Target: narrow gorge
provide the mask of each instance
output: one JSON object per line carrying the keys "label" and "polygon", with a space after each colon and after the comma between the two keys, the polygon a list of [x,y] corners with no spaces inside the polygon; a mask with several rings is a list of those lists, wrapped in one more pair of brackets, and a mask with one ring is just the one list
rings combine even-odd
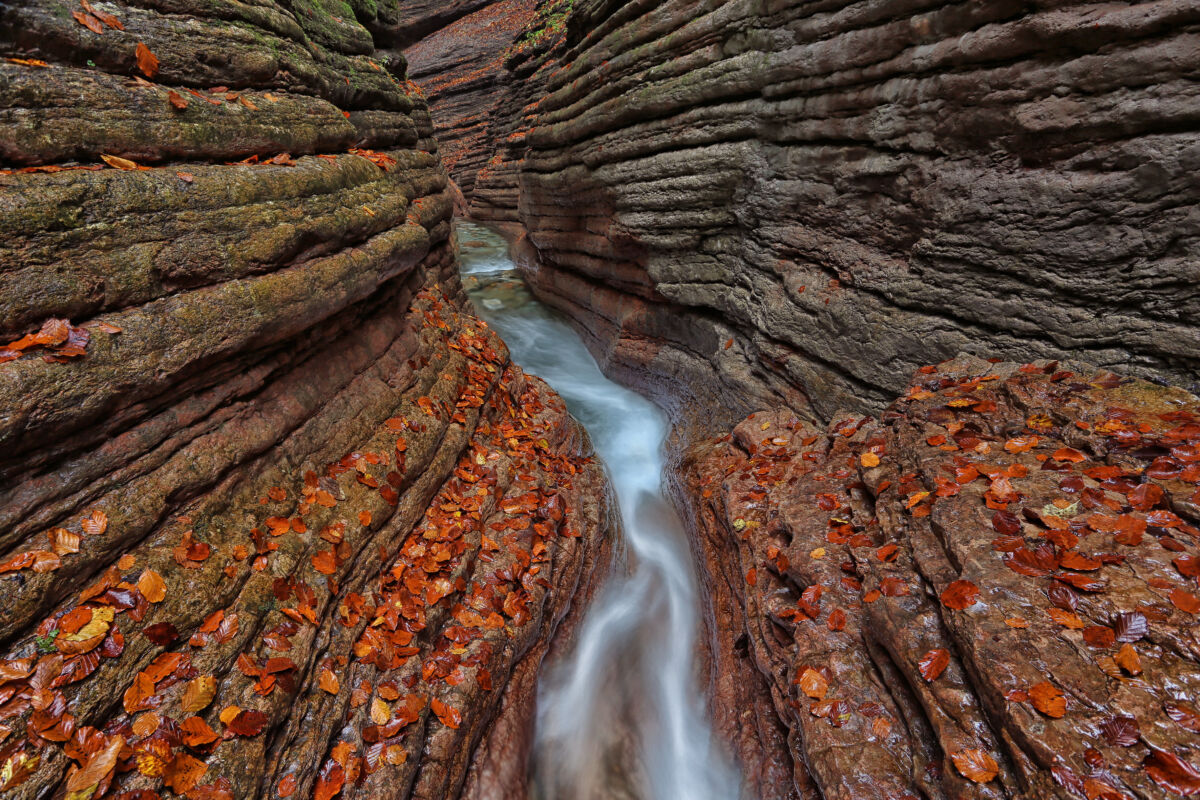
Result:
{"label": "narrow gorge", "polygon": [[1200,796],[1200,2],[936,0],[9,0],[0,3],[0,747],[0,798],[411,798],[415,800],[1152,800]]}

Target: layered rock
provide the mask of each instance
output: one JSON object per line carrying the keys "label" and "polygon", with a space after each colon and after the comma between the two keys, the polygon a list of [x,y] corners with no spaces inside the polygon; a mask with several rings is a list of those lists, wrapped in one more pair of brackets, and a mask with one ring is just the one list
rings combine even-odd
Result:
{"label": "layered rock", "polygon": [[451,201],[426,108],[390,48],[398,11],[375,6],[362,24],[319,5],[147,3],[127,6],[36,2],[0,7],[0,287],[0,442],[0,790],[8,797],[522,797],[537,667],[604,573],[611,524],[604,477],[585,435],[550,389],[511,364],[502,342],[468,312],[450,242]]}
{"label": "layered rock", "polygon": [[785,763],[794,769],[795,783],[756,773],[758,796],[845,798],[1166,798],[1195,793],[1200,755],[1197,694],[1198,534],[1200,511],[1200,398],[1076,363],[991,364],[967,357],[919,372],[908,393],[877,420],[849,413],[820,429],[787,412],[763,412],[745,419],[730,436],[697,444],[685,456],[682,487],[694,514],[705,584],[730,623],[718,632],[736,646],[719,649],[725,678],[744,699],[764,688],[787,734],[787,747],[780,748],[760,715],[747,720],[746,703],[718,706],[718,721],[750,765]]}
{"label": "layered rock", "polygon": [[478,172],[489,161],[495,143],[503,138],[492,127],[499,117],[509,114],[511,77],[504,66],[506,57],[518,36],[536,15],[538,0],[503,0],[487,4],[428,35],[405,52],[412,66],[411,77],[427,94],[446,169],[468,199],[473,193]]}
{"label": "layered rock", "polygon": [[1017,358],[1081,356],[1101,366],[1193,386],[1198,370],[1196,165],[1200,146],[1195,50],[1200,9],[1186,0],[1126,4],[987,2],[780,3],[610,0],[579,5],[568,28],[567,49],[535,110],[521,169],[520,215],[552,276],[541,281],[548,294],[600,336],[597,348],[633,371],[674,379],[699,397],[732,397],[726,422],[767,404],[808,405],[824,420],[839,408],[880,410],[900,391],[912,369],[964,352]]}

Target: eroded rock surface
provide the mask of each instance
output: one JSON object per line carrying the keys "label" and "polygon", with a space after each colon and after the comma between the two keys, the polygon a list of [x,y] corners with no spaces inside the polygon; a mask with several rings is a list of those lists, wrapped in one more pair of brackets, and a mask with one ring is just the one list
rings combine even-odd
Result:
{"label": "eroded rock surface", "polygon": [[756,413],[738,425],[731,436],[696,444],[684,458],[682,488],[693,512],[704,581],[718,607],[731,609],[720,635],[742,641],[723,654],[725,681],[738,689],[718,695],[718,721],[750,764],[771,763],[781,751],[744,712],[755,681],[767,691],[786,733],[796,780],[791,788],[769,774],[760,779],[759,796],[845,798],[1168,798],[1195,793],[1200,750],[1200,709],[1196,707],[1200,493],[1200,400],[1193,395],[1075,363],[994,364],[964,357],[918,372],[909,390],[880,419],[843,413],[827,428],[816,428],[788,411]]}
{"label": "eroded rock surface", "polygon": [[450,241],[451,201],[426,108],[392,47],[402,18],[395,7],[355,8],[355,17],[321,4],[30,2],[0,7],[0,343],[0,599],[0,790],[6,798],[523,797],[537,667],[605,573],[611,524],[606,484],[586,436],[549,388],[511,364],[503,343],[468,312]]}
{"label": "eroded rock surface", "polygon": [[1197,217],[1200,99],[1196,92],[1198,6],[1189,0],[1138,3],[908,2],[610,1],[576,4],[565,49],[534,112],[520,173],[520,215],[543,259],[545,293],[598,335],[597,349],[636,372],[677,380],[668,394],[730,398],[729,420],[761,406],[808,404],[825,420],[840,408],[878,411],[889,403],[915,368],[966,352],[1019,360],[1076,356],[1105,367],[1194,387],[1198,372]]}

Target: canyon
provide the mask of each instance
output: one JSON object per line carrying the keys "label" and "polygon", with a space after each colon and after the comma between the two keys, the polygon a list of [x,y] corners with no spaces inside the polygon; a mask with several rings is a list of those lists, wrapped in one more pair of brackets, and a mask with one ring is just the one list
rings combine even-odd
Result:
{"label": "canyon", "polygon": [[[572,324],[603,372],[658,404],[670,422],[664,478],[695,562],[698,696],[747,799],[1170,798],[1200,794],[1200,398],[1200,6],[1190,0],[1127,2],[884,0],[351,0],[231,2],[20,0],[0,7],[0,442],[0,792],[15,798],[530,798],[547,674],[567,667],[609,588],[637,571],[628,498],[554,388],[524,369],[464,291],[453,219],[464,216],[502,233],[530,291]],[[559,788],[545,798],[626,796]]]}

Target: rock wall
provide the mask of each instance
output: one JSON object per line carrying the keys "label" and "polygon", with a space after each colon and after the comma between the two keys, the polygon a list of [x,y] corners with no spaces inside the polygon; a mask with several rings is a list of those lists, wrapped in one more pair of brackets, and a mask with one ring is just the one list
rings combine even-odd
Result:
{"label": "rock wall", "polygon": [[501,0],[497,2],[473,4],[468,12],[430,33],[405,51],[411,65],[411,77],[427,95],[447,171],[468,199],[473,195],[479,171],[488,163],[496,146],[504,138],[493,128],[500,119],[510,114],[514,78],[505,67],[505,62],[519,36],[537,16],[538,0]]}
{"label": "rock wall", "polygon": [[1162,798],[1193,794],[1200,785],[1200,739],[1195,714],[1197,575],[1197,397],[1158,383],[1197,388],[1200,114],[1197,83],[1200,10],[1194,2],[1094,3],[797,2],[593,0],[575,3],[563,40],[543,66],[544,93],[527,111],[504,161],[519,179],[493,206],[516,208],[537,255],[524,265],[539,296],[572,316],[605,366],[667,407],[676,419],[674,493],[689,516],[711,623],[707,647],[716,724],[744,767],[749,795],[764,798]]}
{"label": "rock wall", "polygon": [[605,574],[611,525],[606,483],[585,435],[546,385],[511,364],[502,342],[468,312],[450,240],[451,201],[426,108],[393,48],[404,16],[392,7],[356,4],[354,19],[325,4],[151,2],[131,5],[37,1],[0,6],[0,386],[0,792],[7,798],[176,797],[523,798],[537,666]]}
{"label": "rock wall", "polygon": [[1194,387],[1198,372],[1197,217],[1200,102],[1196,87],[1200,9],[1189,0],[1130,3],[1038,3],[1004,0],[965,4],[927,1],[807,2],[598,0],[576,4],[563,57],[535,111],[521,172],[520,214],[550,276],[540,280],[547,293],[597,334],[596,349],[646,385],[668,375],[683,408],[729,397],[722,421],[732,423],[757,407],[786,404],[828,421],[837,409],[880,410],[899,392],[914,369],[964,352],[1022,360],[1076,355],[1102,366]]}

